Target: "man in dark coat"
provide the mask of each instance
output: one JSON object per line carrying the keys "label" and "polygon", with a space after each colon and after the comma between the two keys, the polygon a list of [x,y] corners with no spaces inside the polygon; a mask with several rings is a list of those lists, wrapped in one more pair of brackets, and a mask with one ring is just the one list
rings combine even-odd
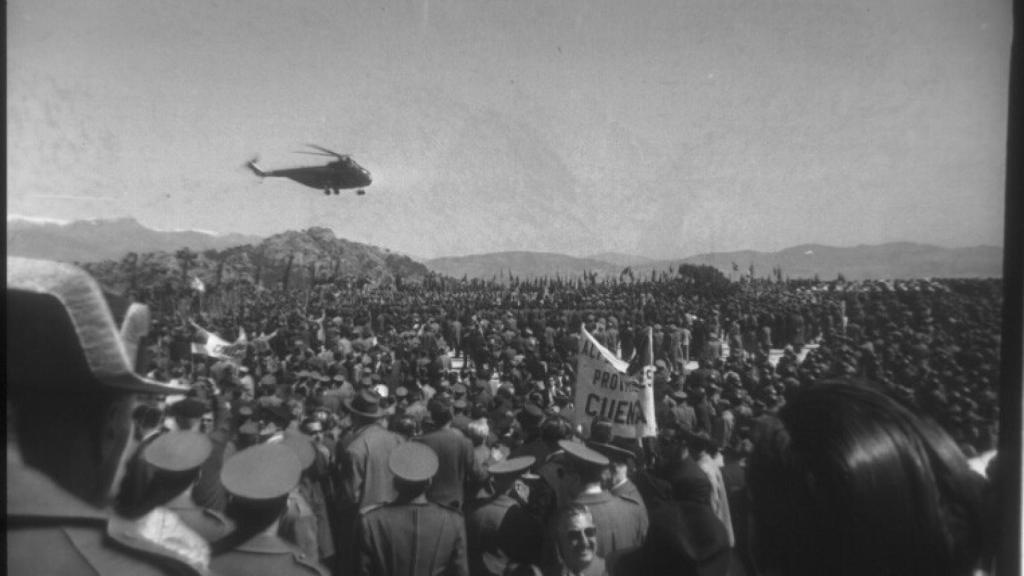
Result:
{"label": "man in dark coat", "polygon": [[432,501],[459,510],[465,501],[464,489],[467,481],[479,482],[486,478],[486,471],[478,465],[474,453],[472,442],[460,432],[452,428],[451,423],[453,416],[451,403],[445,397],[434,397],[427,405],[432,420],[437,429],[414,440],[429,446],[437,455],[439,462],[439,468],[427,492],[427,497]]}
{"label": "man in dark coat", "polygon": [[670,396],[675,404],[671,409],[671,414],[675,424],[686,430],[692,431],[697,428],[697,416],[694,408],[690,405],[688,396],[685,391],[680,388],[670,392]]}
{"label": "man in dark coat", "polygon": [[544,413],[542,409],[532,402],[528,402],[516,415],[516,419],[520,424],[523,435],[523,444],[513,450],[509,456],[513,457],[532,456],[535,460],[535,466],[541,465],[553,449],[541,438],[541,425],[544,419]]}
{"label": "man in dark coat", "polygon": [[664,574],[674,574],[682,576],[726,576],[730,566],[730,550],[725,529],[706,503],[691,501],[678,501],[659,508],[652,514],[650,530],[645,544],[638,549],[626,553],[619,559],[612,558],[610,562],[616,575],[627,576],[652,576]]}
{"label": "man in dark coat", "polygon": [[438,457],[430,447],[418,442],[409,442],[397,447],[390,455],[389,466],[395,479],[396,501],[368,509],[361,519],[358,543],[359,550],[358,575],[363,576],[388,576],[392,575],[429,576],[442,573],[457,576],[469,576],[464,520],[458,512],[431,502],[426,497],[426,489],[439,468]]}
{"label": "man in dark coat", "polygon": [[[200,467],[207,459],[212,449],[212,443],[205,434],[188,431],[177,431],[164,434],[148,445],[142,458],[153,469],[152,480],[142,501],[159,502],[163,508],[173,514],[208,543],[216,542],[234,530],[233,523],[217,511],[202,507],[196,503],[193,496],[195,484],[200,474]],[[139,510],[140,514],[150,510]]]}
{"label": "man in dark coat", "polygon": [[306,556],[301,549],[287,542],[277,535],[280,521],[286,510],[288,494],[300,483],[301,461],[294,448],[282,442],[260,444],[241,451],[226,461],[221,472],[221,480],[229,496],[227,513],[237,524],[236,530],[213,545],[214,556],[210,565],[212,572],[225,576],[325,576],[329,573],[313,558]]}
{"label": "man in dark coat", "polygon": [[635,455],[624,449],[612,444],[605,444],[594,442],[587,442],[589,447],[605,455],[609,460],[609,471],[605,485],[609,493],[628,501],[637,504],[641,507],[641,522],[642,530],[646,532],[648,521],[647,509],[641,493],[635,483],[629,478],[628,473],[630,462],[635,460]]}
{"label": "man in dark coat", "polygon": [[619,550],[623,550],[641,545],[645,537],[646,525],[646,511],[642,505],[623,499],[602,489],[602,477],[610,462],[605,456],[577,442],[563,440],[559,444],[568,457],[569,472],[578,479],[578,491],[573,503],[586,506],[591,512],[598,534],[598,554],[605,557]]}
{"label": "man in dark coat", "polygon": [[339,442],[336,456],[339,472],[339,517],[336,548],[339,571],[342,576],[353,573],[357,560],[352,551],[351,543],[354,539],[360,510],[391,501],[395,498],[393,475],[388,464],[391,452],[405,441],[403,437],[384,428],[380,421],[388,414],[380,405],[381,396],[370,390],[364,390],[345,403],[351,414],[354,430]]}
{"label": "man in dark coat", "polygon": [[517,489],[520,485],[518,481],[535,462],[532,456],[508,459],[490,466],[492,496],[470,504],[466,516],[470,572],[475,575],[502,576],[510,563],[539,565],[542,559],[543,527],[540,522],[528,513],[525,507],[525,500]]}
{"label": "man in dark coat", "polygon": [[[163,574],[198,574],[204,570],[159,539],[126,539],[122,533],[108,529],[116,519],[107,508],[124,472],[123,457],[132,447],[132,414],[137,394],[166,395],[181,391],[139,376],[131,363],[142,335],[148,328],[148,310],[135,304],[111,311],[97,283],[80,269],[69,265],[10,257],[7,262],[7,345],[6,352],[7,432],[6,569],[9,574],[113,574],[138,575]],[[131,327],[144,325],[141,333]],[[123,318],[120,334],[117,321]]]}
{"label": "man in dark coat", "polygon": [[667,481],[671,485],[672,500],[682,500],[690,498],[693,493],[707,493],[710,503],[711,483],[707,476],[690,456],[688,440],[694,436],[691,432],[674,428],[666,428],[660,432],[661,450],[666,460],[659,471],[659,476]]}

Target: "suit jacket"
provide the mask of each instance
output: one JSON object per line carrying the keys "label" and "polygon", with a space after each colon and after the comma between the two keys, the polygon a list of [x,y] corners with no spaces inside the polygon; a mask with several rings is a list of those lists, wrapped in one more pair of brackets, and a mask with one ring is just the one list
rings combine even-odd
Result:
{"label": "suit jacket", "polygon": [[472,442],[461,433],[450,428],[443,428],[414,439],[432,448],[438,456],[439,467],[427,492],[427,499],[443,505],[459,509],[465,501],[464,488],[467,480],[482,480],[487,473],[477,465],[473,453]]}
{"label": "suit jacket", "polygon": [[360,522],[358,575],[363,576],[431,576],[441,574],[457,576],[469,576],[464,520],[459,513],[431,502],[419,502],[404,504],[389,504],[367,510]]}
{"label": "suit jacket", "polygon": [[43,574],[59,576],[104,575],[148,576],[153,575],[194,575],[205,573],[173,553],[150,546],[144,541],[127,538],[107,529],[111,518],[103,511],[73,496],[40,472],[11,460],[9,455],[6,471],[7,475],[7,574],[30,575]]}
{"label": "suit jacket", "polygon": [[470,572],[474,575],[502,576],[509,562],[538,564],[542,562],[543,528],[540,522],[525,511],[515,499],[504,494],[474,503],[467,512],[466,523]]}
{"label": "suit jacket", "polygon": [[[592,563],[577,576],[607,576],[609,573],[604,559],[600,557],[595,557]],[[542,571],[543,576],[576,576],[577,574],[569,571],[564,565],[558,564],[551,564]]]}
{"label": "suit jacket", "polygon": [[636,484],[631,479],[626,479],[623,483],[611,488],[610,492],[614,495],[642,506],[644,505],[644,501]]}
{"label": "suit jacket", "polygon": [[337,460],[341,469],[340,498],[344,507],[355,507],[360,509],[391,501],[397,496],[393,484],[393,475],[390,471],[388,461],[391,451],[405,440],[400,435],[387,430],[377,423],[373,423],[356,430],[349,442],[339,444]]}
{"label": "suit jacket", "polygon": [[641,545],[646,535],[647,527],[646,523],[647,515],[643,506],[606,492],[594,494],[580,494],[573,502],[586,505],[591,511],[597,532],[598,546],[598,554],[605,558],[616,551]]}
{"label": "suit jacket", "polygon": [[264,534],[260,534],[242,544],[235,549],[216,556],[211,562],[211,570],[222,576],[328,576],[328,572],[314,559],[308,557],[301,550],[278,537]]}

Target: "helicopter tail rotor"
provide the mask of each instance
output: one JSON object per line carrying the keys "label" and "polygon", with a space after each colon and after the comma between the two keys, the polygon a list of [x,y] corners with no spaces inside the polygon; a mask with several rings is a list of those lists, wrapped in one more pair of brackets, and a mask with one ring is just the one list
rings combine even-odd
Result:
{"label": "helicopter tail rotor", "polygon": [[254,157],[244,165],[249,168],[253,173],[262,178],[266,175],[257,165],[258,157]]}

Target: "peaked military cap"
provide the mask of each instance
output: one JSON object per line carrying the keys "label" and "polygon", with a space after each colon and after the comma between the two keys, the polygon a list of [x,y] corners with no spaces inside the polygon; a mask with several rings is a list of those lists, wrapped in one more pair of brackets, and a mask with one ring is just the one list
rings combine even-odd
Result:
{"label": "peaked military cap", "polygon": [[501,461],[491,465],[488,470],[492,476],[511,475],[519,475],[529,470],[532,465],[536,462],[535,456],[522,456]]}
{"label": "peaked military cap", "polygon": [[433,449],[421,442],[411,441],[402,444],[393,449],[389,457],[389,469],[396,477],[411,482],[424,482],[432,478],[437,472],[439,465],[438,457]]}
{"label": "peaked military cap", "polygon": [[561,440],[557,443],[570,459],[578,464],[596,467],[603,467],[609,465],[609,459],[602,454],[578,442],[566,440]]}
{"label": "peaked military cap", "polygon": [[268,500],[284,496],[297,486],[302,470],[299,458],[294,449],[282,443],[256,445],[241,451],[226,461],[221,472],[221,481],[224,487],[229,493],[238,497],[254,500]]}
{"label": "peaked military cap", "polygon": [[315,449],[310,438],[300,433],[285,431],[282,443],[290,447],[294,450],[299,459],[302,470],[306,469],[313,464],[315,457]]}
{"label": "peaked military cap", "polygon": [[207,435],[189,431],[175,431],[162,434],[146,447],[143,453],[144,460],[158,469],[171,472],[183,472],[197,468],[205,462],[212,450],[212,445]]}
{"label": "peaked military cap", "polygon": [[346,407],[352,412],[367,417],[374,418],[378,418],[384,415],[386,411],[380,406],[381,398],[375,391],[364,389],[352,398],[347,398],[343,401]]}

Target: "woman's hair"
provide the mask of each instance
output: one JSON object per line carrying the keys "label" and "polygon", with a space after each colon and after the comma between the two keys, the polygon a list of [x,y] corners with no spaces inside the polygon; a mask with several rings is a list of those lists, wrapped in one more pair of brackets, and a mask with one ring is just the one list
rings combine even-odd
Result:
{"label": "woman's hair", "polygon": [[799,389],[776,416],[761,420],[748,470],[754,525],[752,549],[761,570],[791,576],[827,574],[842,575],[881,574],[935,576],[969,574],[979,558],[982,528],[980,501],[982,478],[972,472],[953,440],[933,422],[919,418],[882,393],[853,381],[834,381]]}
{"label": "woman's hair", "polygon": [[573,434],[573,427],[566,418],[556,415],[547,417],[540,425],[540,436],[543,441],[551,444],[555,444],[560,440],[570,439]]}

